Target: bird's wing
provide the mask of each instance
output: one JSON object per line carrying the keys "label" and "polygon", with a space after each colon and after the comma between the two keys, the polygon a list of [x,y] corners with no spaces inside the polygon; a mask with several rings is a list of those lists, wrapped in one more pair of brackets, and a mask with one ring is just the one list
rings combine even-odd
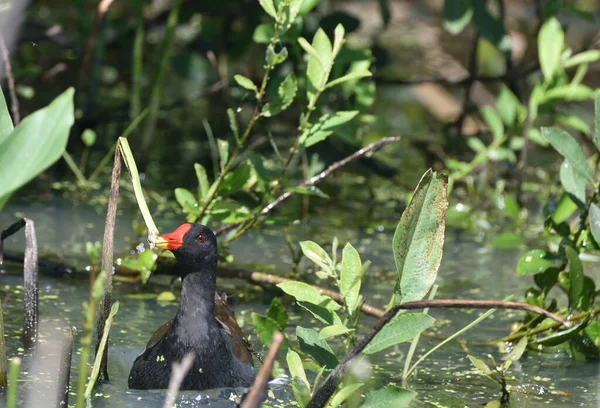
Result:
{"label": "bird's wing", "polygon": [[223,332],[227,334],[231,339],[232,349],[233,353],[243,362],[251,365],[253,364],[252,349],[250,344],[245,337],[234,316],[231,310],[224,299],[215,292],[215,316],[221,327]]}
{"label": "bird's wing", "polygon": [[159,342],[167,332],[169,328],[173,323],[173,319],[171,319],[164,324],[155,331],[150,338],[146,346],[146,350],[147,350],[153,347],[157,344],[159,343]]}

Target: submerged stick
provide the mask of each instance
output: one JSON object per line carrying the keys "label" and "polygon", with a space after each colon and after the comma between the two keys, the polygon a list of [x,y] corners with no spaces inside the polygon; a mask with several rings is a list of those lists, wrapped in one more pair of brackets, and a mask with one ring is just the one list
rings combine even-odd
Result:
{"label": "submerged stick", "polygon": [[37,341],[38,327],[38,293],[37,289],[38,269],[38,259],[37,242],[35,228],[33,221],[27,218],[21,218],[0,233],[0,265],[3,260],[3,241],[23,228],[25,228],[25,250],[23,262],[24,264],[24,289],[23,293],[24,315],[23,340],[24,348],[28,350],[32,349]]}
{"label": "submerged stick", "polygon": [[174,362],[172,366],[171,377],[170,377],[167,395],[162,408],[171,408],[175,406],[175,401],[182,383],[186,375],[190,369],[195,358],[194,353],[187,353],[184,357],[180,363]]}
{"label": "submerged stick", "polygon": [[72,356],[73,344],[73,332],[69,329],[65,335],[62,345],[58,384],[62,393],[57,395],[58,400],[56,405],[59,407],[68,407],[70,383],[70,377]]}
{"label": "submerged stick", "polygon": [[5,387],[7,384],[7,373],[6,368],[7,364],[5,348],[4,328],[3,315],[2,305],[2,301],[0,298],[0,387]]}
{"label": "submerged stick", "polygon": [[[121,171],[121,154],[120,149],[115,149],[113,169],[111,179],[111,186],[106,218],[103,242],[102,254],[101,269],[105,276],[104,285],[104,293],[100,301],[97,321],[96,326],[97,337],[96,344],[96,352],[97,354],[104,335],[105,324],[110,314],[112,291],[114,229],[115,227],[118,195],[119,191],[119,182]],[[107,359],[108,345],[102,354],[102,358],[100,368],[101,375],[105,380],[109,380],[107,365]]]}
{"label": "submerged stick", "polygon": [[271,344],[267,354],[251,388],[241,406],[243,408],[258,408],[265,397],[265,392],[269,379],[270,379],[274,363],[284,338],[281,332],[276,331],[273,335]]}

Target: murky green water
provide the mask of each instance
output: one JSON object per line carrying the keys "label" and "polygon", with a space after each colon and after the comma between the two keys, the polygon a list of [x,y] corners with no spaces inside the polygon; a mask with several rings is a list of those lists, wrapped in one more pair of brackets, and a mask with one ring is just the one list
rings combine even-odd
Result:
{"label": "murky green water", "polygon": [[[161,304],[154,299],[138,299],[135,295],[139,293],[158,293],[166,288],[154,282],[145,288],[134,284],[116,283],[113,299],[120,301],[120,309],[112,328],[109,359],[111,382],[99,388],[93,402],[93,407],[160,407],[164,397],[164,392],[129,391],[126,387],[128,371],[134,359],[143,348],[154,329],[173,316],[177,308],[177,303]],[[495,348],[470,345],[506,335],[511,322],[520,319],[521,313],[499,311],[461,338],[468,340],[467,351],[456,342],[446,345],[425,361],[407,386],[420,392],[420,398],[437,400],[440,391],[465,400],[469,406],[479,406],[499,396],[499,387],[473,370],[466,353],[483,358],[491,352],[499,360],[501,355]],[[444,256],[438,279],[438,298],[501,299],[511,294],[520,297],[530,282],[517,277],[513,270],[520,252],[487,249],[479,236],[458,231],[448,231]],[[510,374],[517,379],[512,384],[539,391],[540,396],[528,395],[533,406],[568,407],[594,407],[598,392],[599,366],[595,363],[577,363],[561,352],[552,351],[546,354],[530,353],[512,367]],[[85,206],[67,208],[57,203],[57,207],[31,206],[25,209],[14,206],[8,208],[0,217],[1,225],[9,224],[10,214],[24,210],[36,223],[40,253],[64,253],[67,261],[85,262],[83,250],[86,241],[101,240],[103,221],[102,213]],[[358,250],[363,260],[370,259],[374,263],[366,280],[364,294],[373,305],[383,306],[389,297],[393,286],[393,262],[390,246],[392,230],[381,227],[368,232],[358,228],[332,227],[323,218],[292,228],[295,240],[313,239],[324,244],[337,233],[341,243],[351,241]],[[60,327],[71,327],[75,329],[77,345],[82,325],[82,304],[88,297],[87,281],[71,277],[50,277],[42,273],[39,285],[42,335],[47,336]],[[272,265],[281,272],[289,271],[290,255],[279,229],[266,229],[244,237],[233,245],[232,251],[237,263],[253,262]],[[22,320],[20,265],[7,263],[0,277],[0,293],[3,302],[9,357],[18,354],[20,331]],[[219,289],[235,294],[238,319],[246,334],[252,333],[250,311],[265,312],[274,293],[249,285],[245,282],[219,279]],[[372,356],[373,381],[382,384],[388,382],[401,383],[400,378],[408,345],[404,345]],[[437,309],[430,312],[438,321],[434,336],[444,337],[463,327],[475,318],[479,312]],[[230,396],[233,390],[220,390],[215,392],[185,393],[183,407],[208,403],[212,406],[231,406]],[[119,215],[116,243],[124,246],[124,237],[130,234],[131,212]],[[296,325],[314,325],[305,312],[290,306],[292,313],[288,333],[293,335]],[[437,340],[424,338],[419,345],[416,356],[435,345]],[[22,238],[9,238],[6,244],[7,249],[20,250]],[[365,331],[377,321],[370,317],[362,317],[362,326]],[[74,353],[72,381],[76,380],[78,355]],[[290,390],[276,394],[277,399],[288,401]],[[161,222],[164,230],[176,225],[177,221]],[[300,273],[307,273],[308,262],[301,263]],[[280,355],[280,360],[285,367],[285,357]],[[259,347],[257,339],[253,338],[254,346]],[[337,344],[340,356],[342,344]]]}

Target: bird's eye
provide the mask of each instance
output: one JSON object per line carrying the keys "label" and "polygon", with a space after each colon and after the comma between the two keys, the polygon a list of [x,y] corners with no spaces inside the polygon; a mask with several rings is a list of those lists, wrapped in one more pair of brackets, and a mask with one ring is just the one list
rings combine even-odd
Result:
{"label": "bird's eye", "polygon": [[204,234],[201,234],[197,236],[196,239],[197,242],[202,243],[206,242],[207,238],[208,237]]}

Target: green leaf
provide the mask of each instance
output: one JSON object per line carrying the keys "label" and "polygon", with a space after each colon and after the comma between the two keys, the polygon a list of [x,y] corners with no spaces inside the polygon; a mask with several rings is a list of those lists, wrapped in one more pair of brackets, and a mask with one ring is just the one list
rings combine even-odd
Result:
{"label": "green leaf", "polygon": [[217,139],[218,150],[219,154],[220,162],[220,168],[222,172],[224,168],[229,159],[229,143],[226,141],[221,139]]}
{"label": "green leaf", "polygon": [[328,78],[333,62],[333,50],[331,42],[323,30],[319,28],[314,37],[310,49],[307,45],[306,41],[299,41],[303,49],[309,54],[309,58],[307,66],[307,76],[308,80],[307,89],[307,94],[309,106],[313,107],[319,94],[324,88],[327,82]]}
{"label": "green leaf", "polygon": [[444,3],[443,15],[444,21],[443,25],[445,30],[454,35],[459,34],[468,25],[472,18],[473,14],[473,0],[446,0]]}
{"label": "green leaf", "polygon": [[372,76],[372,74],[367,68],[362,70],[354,71],[347,74],[343,76],[333,80],[328,83],[325,88],[328,89],[345,82],[357,80],[366,77]]}
{"label": "green leaf", "polygon": [[282,47],[280,51],[276,53],[273,44],[269,44],[267,48],[266,53],[265,59],[267,66],[273,67],[282,63],[287,59],[288,55],[288,51],[286,47]]}
{"label": "green leaf", "polygon": [[156,263],[157,258],[158,258],[157,254],[150,250],[146,250],[138,255],[131,257],[122,258],[121,263],[122,267],[132,270],[138,271],[140,275],[143,284],[146,284],[153,270]]}
{"label": "green leaf", "polygon": [[542,272],[553,265],[554,265],[555,261],[554,257],[550,254],[543,250],[535,249],[527,252],[521,256],[517,264],[517,273],[524,276],[537,274]]}
{"label": "green leaf", "polygon": [[283,291],[293,297],[297,300],[321,306],[332,311],[340,309],[341,306],[330,297],[322,293],[314,287],[302,282],[292,281],[277,284],[277,286]]}
{"label": "green leaf", "polygon": [[268,14],[275,19],[277,19],[277,12],[274,5],[273,0],[259,0],[259,3],[266,13]]}
{"label": "green leaf", "polygon": [[258,92],[258,90],[256,86],[252,81],[252,80],[242,75],[236,74],[235,76],[234,74],[234,79],[238,85],[239,85],[245,89],[256,92]]}
{"label": "green leaf", "polygon": [[333,114],[326,114],[320,117],[319,121],[313,125],[302,134],[299,141],[300,145],[304,147],[308,147],[324,140],[333,133],[334,130],[338,127],[353,119],[359,112],[357,111],[339,111]]}
{"label": "green leaf", "polygon": [[360,296],[359,296],[363,274],[362,262],[358,253],[354,247],[349,243],[347,243],[343,250],[339,285],[340,293],[343,299],[348,315],[352,315],[359,304]]}
{"label": "green leaf", "polygon": [[0,143],[2,143],[2,140],[6,137],[13,131],[14,127],[2,90],[0,86]]}
{"label": "green leaf", "polygon": [[444,177],[428,170],[422,178],[400,220],[396,229],[393,240],[393,252],[398,276],[394,294],[395,305],[410,301],[421,300],[426,294],[434,283],[441,260],[443,249],[445,226],[445,216],[448,205],[446,181]]}
{"label": "green leaf", "polygon": [[554,223],[559,224],[566,220],[578,209],[577,205],[573,202],[568,194],[564,193],[561,198],[555,211],[551,218]]}
{"label": "green leaf", "polygon": [[305,408],[309,403],[311,398],[310,389],[307,384],[301,378],[297,377],[293,377],[291,382],[293,394],[296,401],[301,408]]}
{"label": "green leaf", "polygon": [[355,330],[347,327],[343,325],[333,325],[327,326],[320,330],[318,337],[319,340],[323,340],[328,338],[337,336],[349,333]]}
{"label": "green leaf", "polygon": [[493,238],[490,242],[490,246],[494,248],[501,249],[511,249],[518,248],[525,244],[524,238],[519,235],[515,233],[510,232],[506,232],[498,235]]}
{"label": "green leaf", "polygon": [[328,408],[337,408],[341,406],[348,398],[364,385],[364,383],[353,383],[342,386],[344,388],[339,389],[333,396],[329,401],[325,407]]}
{"label": "green leaf", "polygon": [[210,215],[216,221],[223,223],[235,223],[243,221],[249,218],[251,214],[248,208],[237,202],[229,200],[222,200],[213,204],[210,209]]}
{"label": "green leaf", "polygon": [[334,266],[332,260],[325,250],[321,248],[318,244],[312,241],[301,241],[299,244],[304,255],[312,261],[319,266],[324,269],[332,269]]}
{"label": "green leaf", "polygon": [[252,313],[251,317],[253,324],[255,330],[259,339],[263,345],[269,346],[272,341],[273,333],[278,330],[278,324],[270,318],[256,313]]}
{"label": "green leaf", "polygon": [[[260,24],[254,29],[253,36],[253,41],[259,44],[269,44],[275,33],[274,28],[271,24]],[[267,56],[268,54],[268,48],[267,50]]]}
{"label": "green leaf", "polygon": [[569,306],[571,310],[576,308],[580,297],[583,291],[584,281],[583,265],[578,256],[578,254],[572,247],[565,247],[565,251],[569,264],[569,278],[570,282],[569,291]]}
{"label": "green leaf", "polygon": [[509,127],[513,126],[519,115],[526,115],[526,110],[519,100],[509,88],[503,85],[500,88],[497,99],[497,104],[499,113],[505,126]]}
{"label": "green leaf", "polygon": [[473,3],[474,9],[473,14],[473,18],[476,28],[480,35],[491,43],[500,51],[506,55],[510,53],[510,41],[506,33],[503,23],[489,12],[485,2],[475,0]]}
{"label": "green leaf", "polygon": [[285,34],[290,28],[294,22],[299,13],[300,9],[302,6],[303,0],[290,0],[286,1],[278,1],[278,11],[277,15],[278,27],[278,34],[281,36]]}
{"label": "green leaf", "polygon": [[342,24],[338,24],[335,29],[334,32],[334,36],[333,51],[332,49],[333,55],[332,60],[336,58],[339,53],[344,42],[344,38],[345,32],[344,26]]}
{"label": "green leaf", "polygon": [[229,108],[228,110],[227,108],[227,113],[230,125],[230,127],[234,135],[235,139],[238,143],[239,145],[240,141],[239,130],[237,120],[234,112],[233,109]]}
{"label": "green leaf", "polygon": [[567,59],[563,62],[563,67],[567,68],[583,64],[589,64],[600,60],[600,50],[587,50],[572,56]]}
{"label": "green leaf", "polygon": [[[48,106],[29,115],[8,135],[4,134],[0,139],[0,190],[0,197],[3,198],[25,184],[38,175],[61,157],[65,149],[71,127],[74,121],[73,97],[74,89],[70,88],[54,99]],[[0,114],[0,126],[5,133],[10,127],[5,112]]]}
{"label": "green leaf", "polygon": [[573,168],[584,176],[587,181],[593,182],[593,172],[581,147],[577,141],[570,135],[566,132],[559,128],[554,127],[548,128],[543,126],[542,133],[543,137],[551,144],[553,148],[565,158]]}
{"label": "green leaf", "polygon": [[175,295],[170,291],[163,291],[156,297],[157,302],[169,302],[173,301],[177,299]]}
{"label": "green leaf", "polygon": [[266,168],[264,164],[266,160],[263,156],[256,154],[250,154],[250,161],[253,169],[256,176],[258,190],[264,193],[269,192],[269,175]]}
{"label": "green leaf", "polygon": [[583,101],[594,98],[594,90],[586,85],[578,84],[569,84],[555,87],[543,93],[539,100],[539,104],[557,101],[559,102],[566,101]]}
{"label": "green leaf", "polygon": [[467,145],[476,153],[480,153],[485,151],[486,150],[486,146],[484,145],[482,141],[475,136],[467,138]]}
{"label": "green leaf", "polygon": [[426,329],[432,326],[435,321],[433,317],[423,313],[408,313],[398,315],[391,321],[383,327],[365,348],[363,351],[366,355],[375,353],[402,342],[409,341]]}
{"label": "green leaf", "polygon": [[560,180],[565,191],[573,196],[578,200],[580,205],[585,205],[586,200],[585,193],[586,181],[585,176],[578,172],[574,167],[570,165],[569,161],[564,160],[560,168]]}
{"label": "green leaf", "polygon": [[556,120],[560,123],[570,127],[578,131],[587,135],[591,135],[591,130],[588,124],[584,120],[577,116],[573,115],[555,115]]}
{"label": "green leaf", "polygon": [[538,39],[538,53],[542,72],[547,82],[551,80],[560,66],[561,55],[564,45],[564,33],[558,20],[554,17],[547,20],[542,26],[539,32]]}
{"label": "green leaf", "polygon": [[311,329],[298,326],[296,329],[296,335],[298,338],[301,350],[310,355],[317,363],[330,369],[334,369],[337,365],[339,361],[325,340],[319,340],[317,331]]}
{"label": "green leaf", "polygon": [[283,332],[287,325],[288,317],[287,312],[285,308],[278,297],[274,297],[267,311],[267,316],[277,323],[279,331]]}
{"label": "green leaf", "polygon": [[532,340],[530,344],[535,345],[539,344],[545,346],[551,347],[559,345],[564,343],[575,334],[581,331],[588,325],[589,319],[583,318],[580,323],[569,328],[549,335],[542,338],[537,338],[534,340]]}
{"label": "green leaf", "polygon": [[495,110],[488,106],[482,107],[482,115],[489,127],[495,140],[500,139],[504,134],[504,127],[501,118]]}
{"label": "green leaf", "polygon": [[470,360],[474,367],[484,375],[488,376],[492,376],[494,372],[492,371],[486,362],[480,359],[470,355],[468,355],[469,360]]}
{"label": "green leaf", "polygon": [[307,302],[298,301],[297,304],[301,307],[306,310],[310,313],[318,320],[327,325],[341,325],[343,324],[340,318],[336,312],[327,308],[323,306]]}
{"label": "green leaf", "polygon": [[526,349],[528,341],[526,336],[521,338],[508,355],[506,361],[502,365],[503,371],[507,371],[510,366],[514,362],[519,360],[522,356]]}
{"label": "green leaf", "polygon": [[309,383],[300,357],[296,352],[289,348],[287,353],[286,358],[288,369],[292,378],[298,378],[304,382],[310,391]]}
{"label": "green leaf", "polygon": [[227,173],[224,177],[219,190],[222,196],[238,191],[247,183],[250,176],[251,166],[248,162],[244,162],[238,166],[232,171]]}
{"label": "green leaf", "polygon": [[589,213],[590,231],[596,242],[600,245],[600,208],[596,204],[592,203],[589,209]]}
{"label": "green leaf", "polygon": [[316,196],[328,199],[330,197],[317,187],[313,185],[314,186],[299,186],[293,187],[288,189],[289,192],[291,192],[303,195],[309,195]]}
{"label": "green leaf", "polygon": [[175,196],[176,200],[185,213],[193,214],[198,212],[198,205],[196,201],[196,197],[188,190],[184,188],[175,188]]}
{"label": "green leaf", "polygon": [[296,95],[298,86],[297,79],[292,71],[284,80],[280,85],[278,89],[277,96],[273,101],[264,105],[261,114],[266,117],[270,117],[275,115],[288,108],[292,103]]}
{"label": "green leaf", "polygon": [[85,129],[81,136],[81,139],[83,143],[86,147],[92,147],[95,143],[97,139],[96,133],[94,130],[90,129]]}
{"label": "green leaf", "polygon": [[361,408],[388,408],[392,407],[397,408],[404,408],[409,407],[410,402],[417,396],[417,393],[406,389],[395,386],[391,384],[367,393]]}
{"label": "green leaf", "polygon": [[198,182],[198,201],[200,202],[203,198],[207,196],[210,186],[205,168],[199,163],[195,163],[194,166],[195,171]]}

